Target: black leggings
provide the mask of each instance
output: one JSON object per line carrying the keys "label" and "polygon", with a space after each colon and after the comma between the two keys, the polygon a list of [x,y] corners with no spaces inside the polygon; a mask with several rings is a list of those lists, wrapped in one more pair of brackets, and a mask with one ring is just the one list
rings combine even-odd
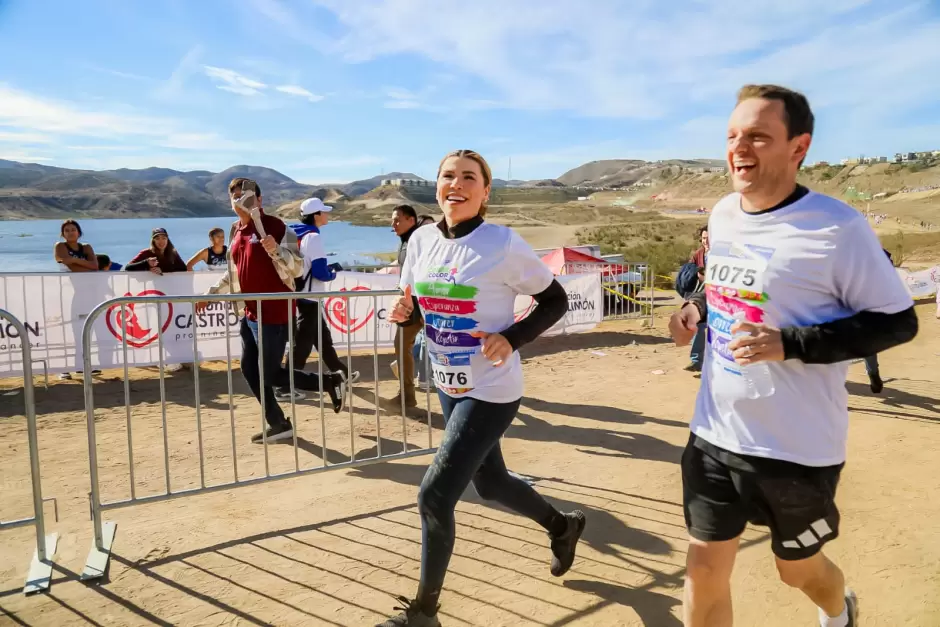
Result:
{"label": "black leggings", "polygon": [[[319,315],[320,307],[317,301],[304,299],[298,299],[297,304],[298,315],[293,353],[294,363],[294,369],[303,370],[313,349],[316,348],[326,367],[326,371],[348,373],[348,367],[339,357],[333,343],[331,332],[324,315]],[[317,343],[322,338],[322,344]]]}
{"label": "black leggings", "polygon": [[495,501],[536,522],[547,530],[556,527],[561,514],[528,484],[507,471],[498,442],[513,421],[521,401],[499,404],[468,398],[455,399],[439,391],[446,427],[442,442],[421,484],[418,501],[422,524],[422,553],[421,576],[417,598],[426,613],[434,613],[455,543],[455,507],[466,487],[472,482],[480,498]]}

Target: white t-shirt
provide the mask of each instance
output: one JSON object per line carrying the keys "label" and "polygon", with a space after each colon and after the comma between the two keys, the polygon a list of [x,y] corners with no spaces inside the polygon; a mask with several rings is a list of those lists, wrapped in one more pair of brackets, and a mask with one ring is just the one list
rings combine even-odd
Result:
{"label": "white t-shirt", "polygon": [[483,223],[465,237],[448,240],[434,223],[420,228],[411,237],[401,274],[400,287],[411,285],[423,315],[432,372],[436,386],[450,396],[457,398],[466,396],[493,403],[506,403],[518,400],[523,394],[523,380],[520,356],[516,351],[502,366],[496,366],[481,354],[482,341],[470,334],[476,331],[500,333],[514,324],[514,305],[517,294],[534,295],[548,289],[555,276],[520,236],[505,226]]}
{"label": "white t-shirt", "polygon": [[727,348],[734,313],[744,311],[748,320],[776,327],[809,326],[841,319],[864,310],[892,314],[908,309],[914,303],[864,216],[851,207],[831,197],[811,192],[795,203],[770,212],[749,214],[742,210],[738,193],[727,196],[714,207],[709,223],[710,249],[705,279],[708,304],[708,338],[701,386],[691,427],[695,434],[719,448],[742,454],[783,460],[809,466],[826,466],[844,463],[848,423],[846,380],[848,362],[826,365],[806,364],[796,359],[768,363],[775,390],[772,396],[748,399],[742,374]]}
{"label": "white t-shirt", "polygon": [[[321,258],[326,258],[326,252],[320,232],[309,232],[300,241],[299,249],[303,259],[303,273],[300,277],[307,279],[311,266],[313,260]],[[311,276],[309,283],[304,286],[302,291],[315,292],[321,292],[325,291],[325,283]]]}

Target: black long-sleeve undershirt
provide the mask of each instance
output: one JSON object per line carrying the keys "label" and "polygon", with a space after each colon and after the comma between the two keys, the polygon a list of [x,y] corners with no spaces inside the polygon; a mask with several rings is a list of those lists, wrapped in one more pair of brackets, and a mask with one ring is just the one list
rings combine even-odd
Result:
{"label": "black long-sleeve undershirt", "polygon": [[[917,335],[919,324],[915,309],[911,308],[892,314],[864,311],[839,320],[803,327],[786,327],[781,329],[785,359],[797,359],[808,364],[829,364],[867,357],[911,341]],[[696,293],[687,302],[697,307],[702,320],[707,319],[707,303],[705,293]]]}
{"label": "black long-sleeve undershirt", "polygon": [[501,333],[516,352],[521,347],[533,341],[552,327],[567,313],[568,305],[567,293],[557,280],[553,280],[549,287],[538,294],[532,296],[537,304],[533,311],[526,317],[510,326]]}

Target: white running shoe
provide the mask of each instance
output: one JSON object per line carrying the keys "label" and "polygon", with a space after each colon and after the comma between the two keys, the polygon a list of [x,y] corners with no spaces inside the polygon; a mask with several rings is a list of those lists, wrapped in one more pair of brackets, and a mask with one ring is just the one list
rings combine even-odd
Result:
{"label": "white running shoe", "polygon": [[275,390],[275,397],[277,401],[284,402],[289,402],[293,399],[296,402],[304,400],[306,396],[301,390],[294,390],[292,394],[288,388],[280,388]]}

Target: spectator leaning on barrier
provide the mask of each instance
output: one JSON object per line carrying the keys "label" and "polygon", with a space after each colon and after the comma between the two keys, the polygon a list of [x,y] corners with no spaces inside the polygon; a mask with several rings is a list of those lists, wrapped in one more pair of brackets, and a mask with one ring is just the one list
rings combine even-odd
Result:
{"label": "spectator leaning on barrier", "polygon": [[[232,207],[238,218],[231,228],[227,269],[218,282],[209,290],[209,294],[238,293],[252,294],[296,291],[295,279],[302,275],[303,265],[296,234],[279,219],[263,212],[261,188],[255,182],[242,178],[235,178],[230,182],[229,191]],[[281,366],[287,345],[290,311],[287,300],[254,301],[249,299],[244,302],[244,316],[239,324],[242,349],[241,367],[242,373],[254,395],[261,402],[264,391],[263,410],[269,428],[251,438],[256,443],[288,439],[293,436],[292,424],[285,416],[275,397],[275,387],[290,387],[290,372]],[[342,410],[345,393],[345,381],[340,375],[324,374],[323,383],[331,398],[335,413]],[[318,375],[295,370],[293,375],[296,388],[311,391],[320,391]],[[206,309],[207,303],[198,303],[195,308],[198,315]],[[262,338],[263,354],[259,349],[259,334]],[[263,362],[264,380],[260,377]]]}
{"label": "spectator leaning on barrier", "polygon": [[[65,220],[62,224],[60,230],[61,237],[66,241],[54,244],[54,259],[69,272],[92,272],[99,270],[97,258],[91,245],[79,243],[82,235],[82,230],[78,222],[74,220]],[[72,373],[67,371],[59,374],[59,380],[72,380]],[[100,374],[100,370],[93,370],[92,375]],[[82,371],[77,371],[76,374],[83,375]]]}
{"label": "spectator leaning on barrier", "polygon": [[99,271],[120,271],[122,268],[121,264],[112,261],[108,255],[104,254],[98,254],[96,257]]}
{"label": "spectator leaning on barrier", "polygon": [[141,251],[124,267],[126,271],[149,271],[158,275],[173,272],[183,272],[187,270],[186,264],[179,255],[169,238],[165,228],[156,228],[152,230],[151,247]]}
{"label": "spectator leaning on barrier", "polygon": [[225,243],[225,231],[221,228],[215,227],[209,231],[210,246],[201,250],[188,260],[187,264],[187,270],[192,271],[196,265],[201,262],[206,264],[210,270],[214,270],[223,271],[227,266],[227,255],[228,249]]}
{"label": "spectator leaning on barrier", "polygon": [[83,244],[79,241],[82,235],[82,230],[78,222],[74,220],[66,220],[61,224],[60,232],[63,242],[57,242],[54,246],[54,260],[70,272],[90,272],[99,270],[93,247],[88,244]]}

